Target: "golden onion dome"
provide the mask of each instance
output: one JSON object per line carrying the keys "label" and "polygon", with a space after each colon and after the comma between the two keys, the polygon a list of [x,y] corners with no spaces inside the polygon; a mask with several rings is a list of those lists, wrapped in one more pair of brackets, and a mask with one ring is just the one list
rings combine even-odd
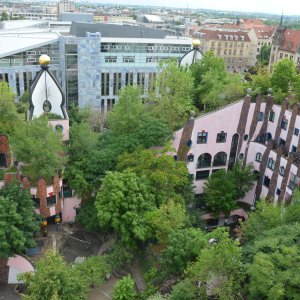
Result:
{"label": "golden onion dome", "polygon": [[201,43],[199,39],[194,39],[196,40],[193,40],[192,44],[194,48],[198,48],[201,44]]}
{"label": "golden onion dome", "polygon": [[41,55],[39,58],[39,64],[45,66],[49,65],[51,61],[50,57],[48,55],[44,54],[45,55]]}

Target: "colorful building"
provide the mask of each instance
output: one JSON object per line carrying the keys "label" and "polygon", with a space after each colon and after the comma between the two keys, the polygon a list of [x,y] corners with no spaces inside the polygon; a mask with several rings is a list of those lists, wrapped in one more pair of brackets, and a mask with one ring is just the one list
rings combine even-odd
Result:
{"label": "colorful building", "polygon": [[222,169],[229,170],[237,160],[253,164],[255,171],[260,177],[254,189],[247,194],[244,200],[253,206],[259,196],[274,200],[275,203],[289,202],[294,189],[298,186],[300,179],[300,141],[299,137],[300,123],[300,106],[296,104],[290,108],[286,99],[281,106],[274,104],[273,99],[270,93],[265,100],[260,95],[254,103],[249,94],[242,100],[231,104],[216,111],[205,114],[195,119],[192,117],[184,127],[176,132],[172,147],[176,148],[175,158],[182,161],[186,161],[189,172],[193,180],[195,194],[199,195],[203,193],[204,183],[212,173]]}

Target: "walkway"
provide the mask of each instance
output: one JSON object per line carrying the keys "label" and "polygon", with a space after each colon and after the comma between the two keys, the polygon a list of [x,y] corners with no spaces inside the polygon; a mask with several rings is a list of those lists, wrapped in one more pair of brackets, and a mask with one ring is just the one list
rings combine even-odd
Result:
{"label": "walkway", "polygon": [[88,296],[88,300],[105,300],[112,299],[113,288],[117,280],[114,276],[111,276],[111,277],[105,284],[100,287],[96,287],[91,289]]}

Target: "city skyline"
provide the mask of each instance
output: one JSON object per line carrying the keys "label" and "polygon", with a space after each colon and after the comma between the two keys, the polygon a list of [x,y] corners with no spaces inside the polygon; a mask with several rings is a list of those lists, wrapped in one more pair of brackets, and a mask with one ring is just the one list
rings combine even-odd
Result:
{"label": "city skyline", "polygon": [[[200,1],[194,0],[177,1],[169,0],[151,0],[151,6],[174,7],[182,8],[201,9],[207,9],[218,10],[231,11],[254,12],[258,12],[276,14],[280,15],[282,12],[287,15],[300,15],[300,8],[294,5],[295,2],[291,0],[281,1],[264,0],[264,1],[255,0],[249,1],[230,0],[226,1],[218,0],[204,0]],[[149,5],[149,2],[145,0],[106,0],[103,2],[109,4],[132,5]],[[96,2],[95,0],[92,2]]]}

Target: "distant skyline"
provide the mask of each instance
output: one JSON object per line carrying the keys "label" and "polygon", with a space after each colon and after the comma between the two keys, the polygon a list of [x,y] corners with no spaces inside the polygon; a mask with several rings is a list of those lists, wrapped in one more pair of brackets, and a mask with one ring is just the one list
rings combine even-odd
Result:
{"label": "distant skyline", "polygon": [[[206,9],[221,10],[232,11],[255,12],[260,12],[277,14],[281,14],[282,12],[287,15],[300,15],[300,5],[297,4],[297,0],[250,0],[246,1],[240,0],[185,0],[181,1],[175,0],[153,0],[149,1],[145,0],[105,0],[100,3],[106,3],[127,5],[144,5],[173,7],[184,8],[188,7],[195,9]],[[91,1],[96,2],[96,0]]]}

